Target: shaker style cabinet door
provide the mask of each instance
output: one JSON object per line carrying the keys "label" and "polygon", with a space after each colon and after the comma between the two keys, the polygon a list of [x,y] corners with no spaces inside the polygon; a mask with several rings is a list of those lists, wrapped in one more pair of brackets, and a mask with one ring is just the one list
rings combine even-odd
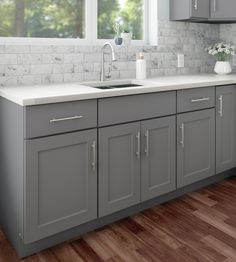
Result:
{"label": "shaker style cabinet door", "polygon": [[210,4],[209,0],[190,0],[191,2],[191,16],[194,18],[209,18],[210,12]]}
{"label": "shaker style cabinet door", "polygon": [[216,88],[216,173],[219,173],[235,167],[236,165],[236,86],[224,86]]}
{"label": "shaker style cabinet door", "polygon": [[99,130],[99,217],[107,215],[123,209],[127,208],[140,202],[140,145],[140,122],[101,128]]}
{"label": "shaker style cabinet door", "polygon": [[142,138],[142,148],[141,173],[141,195],[142,201],[148,200],[161,195],[167,193],[176,189],[176,117],[174,116],[144,121],[141,122]]}
{"label": "shaker style cabinet door", "polygon": [[31,243],[44,238],[74,227],[97,218],[97,181],[96,158],[97,131],[96,129],[67,134],[25,141],[25,156],[26,161],[25,165],[24,198],[24,240],[25,244]]}
{"label": "shaker style cabinet door", "polygon": [[177,147],[177,187],[179,188],[193,183],[209,177],[215,175],[215,109],[208,109],[210,110],[205,110],[182,114],[177,116],[177,140],[178,138]]}
{"label": "shaker style cabinet door", "polygon": [[235,9],[236,11],[236,1],[234,0],[211,0],[211,18],[214,19],[231,19],[235,20],[236,16]]}

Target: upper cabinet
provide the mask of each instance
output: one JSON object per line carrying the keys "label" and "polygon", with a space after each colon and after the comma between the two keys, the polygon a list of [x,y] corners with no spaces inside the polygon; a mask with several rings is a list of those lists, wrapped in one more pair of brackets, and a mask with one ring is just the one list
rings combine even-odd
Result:
{"label": "upper cabinet", "polygon": [[188,21],[211,22],[221,22],[236,21],[236,15],[235,11],[236,5],[236,0],[170,0],[170,20],[177,21]]}
{"label": "upper cabinet", "polygon": [[234,0],[211,0],[211,16],[210,18],[214,20],[217,19],[222,20],[226,19],[227,20],[236,20],[236,11],[235,13],[236,7],[236,1]]}

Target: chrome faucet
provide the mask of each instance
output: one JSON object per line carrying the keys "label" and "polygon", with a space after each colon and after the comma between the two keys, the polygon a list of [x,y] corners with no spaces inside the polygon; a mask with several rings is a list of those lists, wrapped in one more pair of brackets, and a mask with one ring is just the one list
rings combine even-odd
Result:
{"label": "chrome faucet", "polygon": [[107,46],[110,47],[111,51],[112,59],[112,61],[116,61],[116,58],[113,46],[110,44],[112,43],[106,42],[103,44],[102,51],[102,55],[101,70],[101,81],[105,81],[104,66],[104,51]]}

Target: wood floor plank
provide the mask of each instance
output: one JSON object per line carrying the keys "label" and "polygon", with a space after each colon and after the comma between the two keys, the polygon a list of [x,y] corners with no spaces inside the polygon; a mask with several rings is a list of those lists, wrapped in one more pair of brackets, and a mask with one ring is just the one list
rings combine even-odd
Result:
{"label": "wood floor plank", "polygon": [[234,249],[225,244],[219,240],[215,238],[214,237],[209,235],[210,236],[207,236],[200,241],[202,241],[208,245],[212,247],[217,251],[217,250],[221,250],[221,253],[227,257],[229,259],[234,259],[236,262],[236,249]]}
{"label": "wood floor plank", "polygon": [[38,253],[27,258],[19,260],[15,252],[9,242],[5,237],[4,233],[0,230],[0,262],[101,262],[194,262],[236,262],[236,176],[216,184],[205,188],[152,208],[131,217],[123,219],[115,223],[89,233],[79,239],[74,240],[54,247]]}
{"label": "wood floor plank", "polygon": [[218,221],[217,219],[213,219],[209,216],[205,214],[200,211],[195,211],[194,214],[196,216],[207,223],[215,227],[221,231],[234,238],[235,240],[236,238],[236,228],[232,227],[231,225],[227,224],[223,221]]}
{"label": "wood floor plank", "polygon": [[81,256],[79,256],[75,250],[68,244],[62,244],[64,245],[59,245],[53,248],[53,252],[56,257],[57,257],[60,262],[67,262],[69,257],[70,261],[71,262],[80,262],[84,261]]}

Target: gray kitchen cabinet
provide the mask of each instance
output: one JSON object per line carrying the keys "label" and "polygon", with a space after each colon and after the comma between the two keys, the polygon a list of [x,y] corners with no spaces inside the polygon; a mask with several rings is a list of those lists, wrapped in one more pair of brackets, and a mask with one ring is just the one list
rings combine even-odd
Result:
{"label": "gray kitchen cabinet", "polygon": [[211,0],[211,19],[215,19],[230,20],[235,20],[236,16],[235,9],[236,11],[236,1],[234,0]]}
{"label": "gray kitchen cabinet", "polygon": [[143,152],[141,160],[141,195],[142,201],[145,201],[172,191],[176,189],[176,116],[171,116],[157,119],[143,121],[141,122],[142,144]]}
{"label": "gray kitchen cabinet", "polygon": [[25,140],[25,181],[24,204],[24,234],[23,238],[25,244],[33,242],[65,230],[79,225],[97,218],[97,180],[96,157],[97,129],[93,129],[79,132],[29,140]]}
{"label": "gray kitchen cabinet", "polygon": [[222,172],[228,169],[234,168],[236,165],[236,86],[232,85],[233,86],[222,86],[216,88],[216,106],[217,104],[216,113],[216,173]]}
{"label": "gray kitchen cabinet", "polygon": [[177,116],[177,137],[178,141],[177,146],[177,187],[179,188],[193,183],[209,177],[215,175],[215,109],[209,109],[205,110],[182,114]]}
{"label": "gray kitchen cabinet", "polygon": [[210,14],[210,0],[170,0],[170,19],[173,20],[179,20],[200,19],[200,20],[204,19],[208,19]]}
{"label": "gray kitchen cabinet", "polygon": [[99,129],[99,217],[101,217],[118,211],[127,208],[140,202],[140,137],[140,122],[132,123],[114,126],[102,128]]}

